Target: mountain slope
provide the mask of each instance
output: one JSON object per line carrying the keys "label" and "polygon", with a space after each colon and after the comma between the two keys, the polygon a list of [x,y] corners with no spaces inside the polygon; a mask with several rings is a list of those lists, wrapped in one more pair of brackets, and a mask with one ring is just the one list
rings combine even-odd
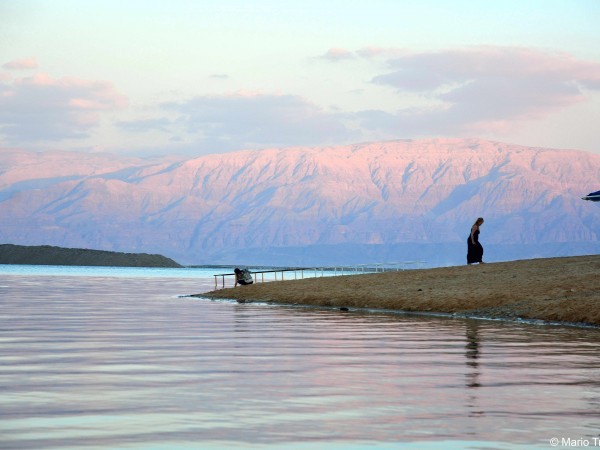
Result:
{"label": "mountain slope", "polygon": [[[344,250],[338,258],[348,262],[358,260],[365,245],[389,259],[388,248],[438,244],[462,246],[472,222],[480,215],[487,219],[481,234],[484,245],[503,246],[549,246],[547,252],[568,253],[569,244],[579,252],[599,250],[600,208],[579,198],[600,184],[600,156],[584,152],[534,148],[470,139],[438,139],[417,141],[398,141],[327,148],[294,148],[236,152],[181,161],[153,161],[58,154],[45,156],[54,164],[44,171],[28,170],[31,165],[39,166],[41,161],[6,160],[0,161],[0,224],[4,241],[22,244],[43,244],[89,247],[121,251],[149,251],[164,254],[184,262],[202,263],[233,262],[288,264],[313,261],[306,252],[316,254],[318,247],[331,246]],[[329,263],[322,254],[315,262]],[[456,260],[462,264],[462,249]],[[261,254],[262,261],[251,260]]]}

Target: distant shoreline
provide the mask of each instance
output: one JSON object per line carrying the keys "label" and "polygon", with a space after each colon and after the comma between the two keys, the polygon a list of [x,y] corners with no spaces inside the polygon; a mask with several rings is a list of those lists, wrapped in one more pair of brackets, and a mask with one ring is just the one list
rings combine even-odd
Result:
{"label": "distant shoreline", "polygon": [[263,301],[267,302],[353,309],[376,309],[420,313],[441,313],[461,317],[516,320],[521,319],[584,325],[600,325],[600,255],[536,259],[467,266],[462,266],[343,276],[261,283],[235,288],[229,288],[193,295],[199,297],[235,299],[241,301]]}
{"label": "distant shoreline", "polygon": [[0,244],[0,264],[45,265],[72,266],[97,266],[178,268],[183,267],[172,259],[156,254],[134,253],[126,253],[89,249],[67,248],[44,245],[40,246],[25,246],[9,244]]}

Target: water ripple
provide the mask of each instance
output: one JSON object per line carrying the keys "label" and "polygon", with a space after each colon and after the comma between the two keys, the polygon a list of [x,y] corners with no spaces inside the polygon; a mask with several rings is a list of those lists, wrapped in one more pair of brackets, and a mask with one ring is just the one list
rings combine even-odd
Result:
{"label": "water ripple", "polygon": [[3,275],[0,319],[0,446],[4,449],[89,448],[250,448],[258,445],[292,448],[358,448],[400,444],[417,448],[547,448],[550,437],[594,438],[600,428],[600,331],[562,327],[545,327],[470,320],[337,311],[215,301],[178,296],[210,285],[211,279],[76,277]]}

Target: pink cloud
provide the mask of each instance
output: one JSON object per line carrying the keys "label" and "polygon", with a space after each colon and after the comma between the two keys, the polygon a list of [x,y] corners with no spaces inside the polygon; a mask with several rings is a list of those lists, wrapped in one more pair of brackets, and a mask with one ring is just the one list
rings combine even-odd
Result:
{"label": "pink cloud", "polygon": [[507,130],[523,121],[543,118],[554,112],[587,100],[589,96],[588,90],[600,90],[600,63],[581,60],[567,53],[548,52],[529,48],[482,46],[468,49],[406,54],[392,59],[388,62],[390,71],[374,78],[373,83],[394,87],[401,92],[420,93],[427,98],[440,101],[437,107],[417,110],[402,110],[392,115],[382,112],[369,111],[362,113],[369,127],[419,130],[425,134],[433,132],[452,134],[486,130],[492,131]]}
{"label": "pink cloud", "polygon": [[38,68],[38,64],[35,58],[23,58],[25,59],[14,60],[7,63],[2,66],[4,69],[11,70],[30,70]]}
{"label": "pink cloud", "polygon": [[[426,90],[435,89],[448,84],[484,79],[508,79],[514,82],[525,79],[545,78],[561,82],[569,82],[574,81],[591,88],[600,88],[600,63],[578,60],[568,53],[548,52],[528,48],[483,46],[464,50],[454,50],[431,53],[409,54],[390,60],[389,65],[393,72],[374,78],[375,83],[391,85],[403,90]],[[413,85],[414,76],[424,76],[427,82],[419,85]]]}
{"label": "pink cloud", "polygon": [[0,134],[4,134],[9,141],[14,142],[56,140],[87,137],[90,130],[99,125],[101,112],[124,108],[127,104],[127,98],[115,90],[111,83],[102,81],[93,81],[74,78],[55,79],[45,74],[36,74],[30,77],[18,78],[13,81],[0,82]]}
{"label": "pink cloud", "polygon": [[331,48],[323,55],[320,58],[335,62],[350,59],[354,59],[355,57],[354,53],[348,50],[341,48]]}
{"label": "pink cloud", "polygon": [[366,46],[356,51],[356,55],[369,59],[379,57],[389,57],[387,58],[396,57],[408,53],[408,51],[404,49],[396,48],[387,48],[375,46]]}

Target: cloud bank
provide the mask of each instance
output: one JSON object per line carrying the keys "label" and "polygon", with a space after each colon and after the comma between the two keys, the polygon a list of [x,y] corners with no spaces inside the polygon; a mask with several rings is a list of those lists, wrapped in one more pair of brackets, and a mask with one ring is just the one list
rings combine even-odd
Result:
{"label": "cloud bank", "polygon": [[68,78],[54,79],[46,74],[37,74],[30,77],[19,78],[14,80],[6,79],[0,82],[0,134],[4,135],[9,142],[17,144],[89,137],[89,131],[99,125],[101,112],[119,109],[127,105],[127,98],[116,91],[113,85],[108,82]]}
{"label": "cloud bank", "polygon": [[[445,136],[499,138],[576,105],[589,101],[600,91],[600,62],[581,60],[570,54],[522,47],[483,46],[427,52],[411,52],[406,49],[366,46],[354,51],[333,47],[317,58],[322,65],[337,68],[326,76],[347,77],[338,84],[354,89],[346,89],[345,107],[319,105],[320,79],[315,86],[314,98],[288,93],[246,92],[195,95],[189,91],[178,101],[139,105],[128,112],[129,120],[115,119],[109,125],[115,136],[115,148],[134,133],[138,142],[147,142],[149,150],[164,145],[166,154],[174,146],[198,152],[221,152],[236,149],[304,145],[313,146],[349,143],[353,141]],[[37,69],[37,62],[33,57],[7,62],[0,73],[0,134],[11,146],[91,138],[91,132],[100,125],[103,115],[125,108],[128,99],[111,83],[68,77],[58,79],[41,73],[21,78],[14,77],[14,71]],[[353,64],[358,66],[365,77],[354,77]],[[228,75],[212,73],[211,79],[228,79]],[[369,109],[360,105],[368,97]],[[311,67],[315,68],[315,58],[311,58]]]}
{"label": "cloud bank", "polygon": [[359,112],[365,128],[426,134],[449,134],[483,132],[501,132],[515,126],[522,121],[541,119],[554,112],[584,101],[589,98],[589,91],[600,91],[600,64],[579,60],[569,54],[514,47],[477,47],[470,49],[408,54],[391,59],[386,63],[390,70],[373,78],[373,83],[394,88],[397,92],[421,95],[436,104],[425,108],[402,108],[393,113],[375,110]]}
{"label": "cloud bank", "polygon": [[164,132],[166,126],[172,134],[184,134],[190,140],[196,144],[198,149],[220,151],[245,148],[256,148],[272,146],[335,144],[359,135],[344,125],[342,115],[327,111],[299,96],[238,92],[222,95],[197,96],[181,102],[171,102],[162,104],[160,109],[174,117],[169,120],[165,117],[140,121],[122,122],[120,126],[131,131],[144,131],[150,128]]}

